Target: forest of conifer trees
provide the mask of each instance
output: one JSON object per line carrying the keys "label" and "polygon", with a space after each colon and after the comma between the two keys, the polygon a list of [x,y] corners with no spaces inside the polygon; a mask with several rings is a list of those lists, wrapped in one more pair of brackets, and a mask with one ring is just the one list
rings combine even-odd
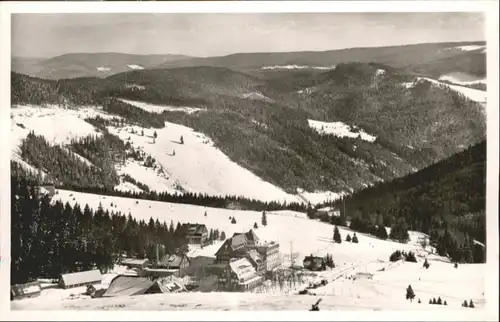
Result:
{"label": "forest of conifer trees", "polygon": [[[78,203],[72,206],[68,203],[64,204],[59,201],[51,202],[48,197],[38,197],[35,187],[37,183],[12,173],[11,183],[11,284],[24,283],[39,278],[58,279],[58,274],[90,269],[96,267],[105,272],[112,268],[122,254],[139,258],[155,259],[157,245],[161,245],[163,252],[169,254],[186,251],[185,227],[178,223],[149,219],[149,221],[137,220],[131,216],[103,209],[101,205],[95,210],[86,205],[82,208]],[[215,229],[210,229],[210,241],[225,237],[225,233]]]}

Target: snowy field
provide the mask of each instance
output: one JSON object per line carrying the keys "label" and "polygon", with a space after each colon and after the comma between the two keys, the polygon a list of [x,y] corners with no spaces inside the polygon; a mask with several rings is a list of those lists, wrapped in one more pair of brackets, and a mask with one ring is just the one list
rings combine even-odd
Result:
{"label": "snowy field", "polygon": [[285,69],[289,70],[300,69],[308,69],[327,70],[332,70],[336,68],[336,66],[335,65],[331,66],[318,66],[298,65],[276,65],[274,66],[269,66],[261,67],[261,69],[266,70]]}
{"label": "snowy field", "polygon": [[446,74],[441,76],[438,81],[447,81],[454,84],[461,85],[487,84],[487,82],[486,78],[482,78],[480,79],[476,77],[462,73],[449,73],[451,74]]}
{"label": "snowy field", "polygon": [[486,104],[487,92],[480,90],[466,87],[457,85],[453,85],[438,81],[433,79],[427,78],[418,77],[412,82],[402,83],[403,86],[407,88],[411,88],[415,86],[419,80],[426,80],[437,86],[449,88],[463,95],[471,100],[479,103]]}
{"label": "snowy field", "polygon": [[[254,230],[261,240],[277,240],[280,244],[281,259],[284,265],[289,265],[290,254],[294,255],[296,264],[301,265],[304,256],[311,254],[318,255],[332,254],[337,268],[323,272],[316,272],[317,276],[308,281],[326,279],[330,282],[325,286],[310,290],[314,295],[296,295],[302,287],[291,287],[285,292],[255,293],[204,293],[166,294],[113,298],[91,299],[83,294],[84,288],[65,290],[49,287],[37,298],[15,301],[10,306],[15,310],[252,310],[307,310],[318,298],[322,298],[321,310],[463,310],[466,315],[471,310],[460,307],[463,301],[473,299],[477,311],[485,306],[484,286],[485,264],[461,264],[455,269],[452,263],[443,258],[429,253],[430,249],[422,250],[417,241],[423,234],[416,232],[410,232],[411,241],[407,244],[381,240],[358,232],[359,244],[343,242],[339,244],[332,243],[333,226],[313,220],[305,219],[304,214],[289,211],[267,212],[268,225]],[[261,212],[219,209],[188,205],[157,202],[124,198],[94,195],[61,190],[54,198],[73,203],[88,204],[95,209],[101,201],[104,208],[129,212],[138,219],[148,219],[150,215],[160,220],[204,223],[209,228],[220,229],[230,236],[235,232],[245,232],[252,228],[255,221],[260,226]],[[390,254],[396,249],[412,250],[416,252],[418,263],[400,261],[393,263],[388,261]],[[223,242],[218,242],[203,249],[194,249],[187,254],[191,257],[202,256],[213,256]],[[405,299],[406,288],[411,284],[416,296],[412,303]],[[428,305],[431,297],[440,298],[447,301],[448,306]],[[101,287],[105,288],[116,272],[106,275]],[[421,267],[426,256],[431,266],[428,270]],[[343,240],[350,229],[339,228]],[[236,218],[237,224],[230,224],[229,216]],[[363,278],[365,274],[372,274],[372,278]],[[117,206],[111,208],[111,203]]]}
{"label": "snowy field", "polygon": [[190,107],[169,106],[163,105],[158,105],[142,102],[123,99],[118,99],[121,100],[121,101],[149,112],[157,113],[161,113],[165,111],[175,112],[176,111],[184,112],[190,114],[194,113],[198,111],[204,110],[200,108]]}
{"label": "snowy field", "polygon": [[351,126],[342,122],[325,122],[313,120],[308,120],[309,126],[321,134],[330,134],[339,137],[343,137],[356,138],[359,136],[363,140],[370,142],[375,142],[376,137],[369,134],[360,129],[359,132],[354,132]]}

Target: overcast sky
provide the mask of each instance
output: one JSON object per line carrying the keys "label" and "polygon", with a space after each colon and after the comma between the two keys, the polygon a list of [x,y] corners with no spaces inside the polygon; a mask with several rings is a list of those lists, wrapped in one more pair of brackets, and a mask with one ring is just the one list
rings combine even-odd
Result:
{"label": "overcast sky", "polygon": [[432,42],[485,40],[484,19],[483,14],[463,13],[345,13],[257,14],[90,14],[72,13],[74,14],[12,14],[12,54],[16,56],[39,57],[48,57],[67,53],[88,52],[119,52],[141,54],[182,54],[194,56],[214,56],[245,52],[326,50],[355,47],[365,47]]}

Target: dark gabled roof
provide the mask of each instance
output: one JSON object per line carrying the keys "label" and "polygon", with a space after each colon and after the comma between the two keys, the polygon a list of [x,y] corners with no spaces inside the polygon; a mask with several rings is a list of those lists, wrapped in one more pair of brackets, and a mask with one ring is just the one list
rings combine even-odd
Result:
{"label": "dark gabled roof", "polygon": [[259,241],[259,239],[258,237],[252,229],[245,233],[235,233],[234,232],[233,237],[241,235],[244,235],[248,241]]}
{"label": "dark gabled roof", "polygon": [[159,265],[164,266],[166,266],[177,267],[181,265],[183,259],[189,261],[189,260],[186,255],[181,255],[175,254],[169,255],[171,254],[167,254],[160,260]]}
{"label": "dark gabled roof", "polygon": [[202,234],[208,230],[204,224],[194,224],[186,223],[188,224],[183,224],[182,226],[185,230],[187,234],[195,235],[200,234]]}
{"label": "dark gabled roof", "polygon": [[225,249],[230,248],[231,251],[236,251],[244,249],[245,246],[247,246],[248,242],[247,238],[246,238],[245,234],[235,234],[234,236],[230,238],[225,240],[225,242],[224,242],[216,253],[216,255],[217,255],[225,250]]}

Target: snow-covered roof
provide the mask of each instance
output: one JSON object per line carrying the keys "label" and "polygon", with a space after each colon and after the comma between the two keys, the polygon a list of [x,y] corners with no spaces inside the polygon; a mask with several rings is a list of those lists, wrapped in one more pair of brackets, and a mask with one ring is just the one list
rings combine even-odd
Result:
{"label": "snow-covered roof", "polygon": [[88,283],[99,282],[102,280],[102,276],[100,271],[96,269],[96,270],[87,271],[65,274],[61,274],[61,278],[65,286],[69,286]]}
{"label": "snow-covered roof", "polygon": [[147,261],[147,259],[126,259],[122,261],[123,266],[124,265],[144,265]]}
{"label": "snow-covered roof", "polygon": [[244,281],[252,278],[255,277],[256,273],[255,269],[247,258],[241,258],[230,263],[231,270],[236,274],[239,280],[243,279]]}

